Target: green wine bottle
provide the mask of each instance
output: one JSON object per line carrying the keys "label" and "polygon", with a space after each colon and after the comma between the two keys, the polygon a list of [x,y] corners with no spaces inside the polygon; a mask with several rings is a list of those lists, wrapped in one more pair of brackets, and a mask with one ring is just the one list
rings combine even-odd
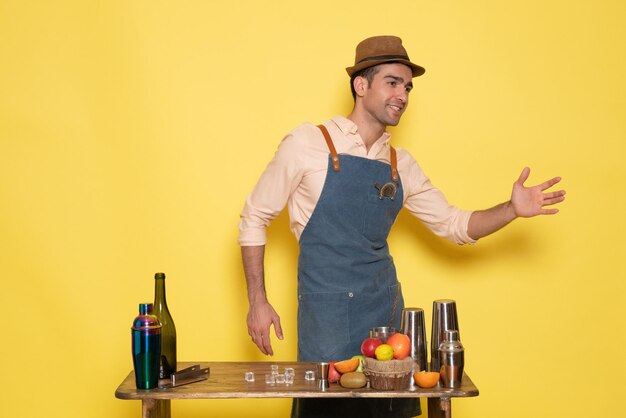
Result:
{"label": "green wine bottle", "polygon": [[158,319],[161,325],[161,354],[159,379],[168,379],[172,373],[176,372],[177,368],[176,339],[176,331],[174,322],[167,306],[165,288],[165,273],[155,273],[155,287],[154,314]]}

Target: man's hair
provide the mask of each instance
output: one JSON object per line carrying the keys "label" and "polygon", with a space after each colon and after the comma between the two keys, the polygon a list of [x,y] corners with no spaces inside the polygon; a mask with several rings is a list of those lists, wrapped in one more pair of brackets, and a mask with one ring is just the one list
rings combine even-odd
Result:
{"label": "man's hair", "polygon": [[368,80],[368,88],[370,87],[374,77],[374,75],[378,73],[380,69],[379,65],[374,65],[376,66],[369,67],[359,71],[353,74],[350,80],[350,84],[352,95],[354,100],[356,100],[356,92],[354,88],[354,80],[358,77],[362,77]]}

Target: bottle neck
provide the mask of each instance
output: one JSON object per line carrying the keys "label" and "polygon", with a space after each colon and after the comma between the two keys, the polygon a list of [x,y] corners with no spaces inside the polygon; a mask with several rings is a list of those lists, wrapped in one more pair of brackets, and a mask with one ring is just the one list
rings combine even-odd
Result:
{"label": "bottle neck", "polygon": [[167,307],[165,287],[165,280],[163,279],[155,279],[155,305],[160,305],[164,307]]}

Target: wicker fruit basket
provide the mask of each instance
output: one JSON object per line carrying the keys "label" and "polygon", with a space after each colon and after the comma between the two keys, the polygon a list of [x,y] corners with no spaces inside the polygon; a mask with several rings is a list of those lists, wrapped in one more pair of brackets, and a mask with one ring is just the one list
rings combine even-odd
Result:
{"label": "wicker fruit basket", "polygon": [[396,360],[380,361],[370,358],[365,358],[364,374],[368,377],[371,388],[378,390],[405,390],[410,388],[410,383],[414,362],[410,356],[402,360]]}

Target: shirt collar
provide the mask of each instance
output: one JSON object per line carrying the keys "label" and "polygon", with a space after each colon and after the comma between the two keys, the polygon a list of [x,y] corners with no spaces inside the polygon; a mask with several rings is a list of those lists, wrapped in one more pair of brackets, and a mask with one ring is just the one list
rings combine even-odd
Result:
{"label": "shirt collar", "polygon": [[[355,136],[358,132],[358,127],[354,122],[347,118],[343,116],[338,115],[331,119],[343,133],[347,136]],[[390,141],[391,136],[389,132],[385,131],[382,135],[376,142],[381,141],[383,145],[388,145]]]}

